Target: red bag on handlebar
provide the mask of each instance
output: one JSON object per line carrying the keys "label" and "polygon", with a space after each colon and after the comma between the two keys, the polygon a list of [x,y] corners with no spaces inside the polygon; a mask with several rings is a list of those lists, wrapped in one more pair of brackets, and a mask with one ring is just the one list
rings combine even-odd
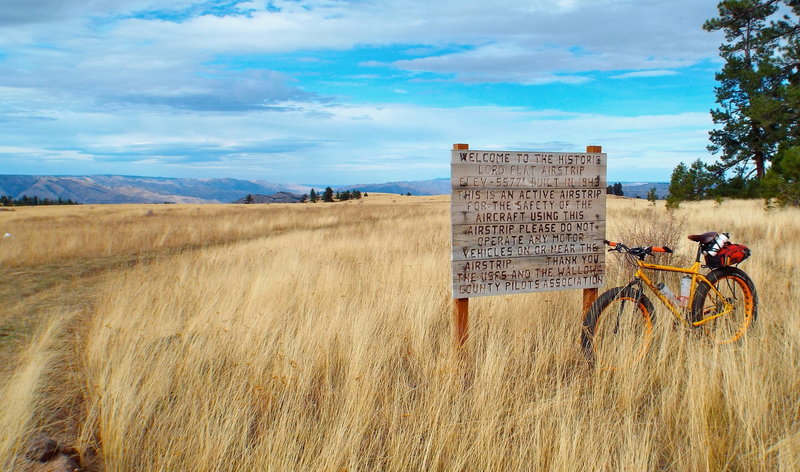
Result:
{"label": "red bag on handlebar", "polygon": [[714,268],[738,264],[746,259],[750,256],[751,252],[745,245],[739,244],[733,244],[726,242],[724,246],[713,256],[706,254],[705,257],[706,266]]}

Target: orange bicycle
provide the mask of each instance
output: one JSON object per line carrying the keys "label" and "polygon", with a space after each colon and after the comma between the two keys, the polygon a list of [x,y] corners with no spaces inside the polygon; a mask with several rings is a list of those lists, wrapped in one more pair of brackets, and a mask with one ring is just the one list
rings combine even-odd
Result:
{"label": "orange bicycle", "polygon": [[[749,251],[745,246],[729,244],[726,233],[709,232],[697,235],[689,235],[689,239],[699,243],[694,264],[687,268],[645,263],[645,257],[660,253],[673,253],[669,247],[629,247],[621,243],[603,241],[610,247],[609,251],[625,255],[626,261],[636,268],[633,279],[625,286],[613,288],[603,293],[593,304],[585,316],[581,336],[581,345],[588,360],[605,368],[615,369],[642,359],[649,348],[653,335],[654,305],[644,292],[646,286],[676,318],[690,327],[702,330],[717,344],[733,343],[741,339],[757,318],[758,299],[754,283],[746,273],[734,265],[749,257]],[[682,274],[680,296],[675,296],[670,288],[662,283],[656,285],[645,271],[658,271]],[[700,273],[702,267],[711,269],[707,274]],[[705,254],[705,264],[700,263]]]}

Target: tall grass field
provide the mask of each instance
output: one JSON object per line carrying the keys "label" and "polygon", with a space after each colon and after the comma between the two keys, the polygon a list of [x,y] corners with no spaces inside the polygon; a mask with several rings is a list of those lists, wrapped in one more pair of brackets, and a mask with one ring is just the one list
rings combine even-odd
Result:
{"label": "tall grass field", "polygon": [[[664,308],[656,311],[655,338],[645,359],[629,368],[612,371],[590,368],[580,348],[581,290],[473,298],[470,303],[470,334],[463,357],[452,349],[449,198],[372,195],[359,201],[285,205],[137,205],[15,208],[0,215],[0,258],[0,471],[29,470],[25,452],[31,439],[42,433],[78,450],[87,471],[799,471],[800,462],[800,210],[765,211],[761,201],[699,202],[670,212],[637,199],[608,199],[607,236],[630,245],[670,245],[677,254],[659,257],[662,263],[690,264],[696,248],[685,235],[713,230],[730,232],[732,241],[748,245],[754,254],[740,266],[756,283],[760,302],[758,320],[741,343],[718,346],[678,322]],[[620,284],[632,273],[612,254],[607,255],[607,287]]]}

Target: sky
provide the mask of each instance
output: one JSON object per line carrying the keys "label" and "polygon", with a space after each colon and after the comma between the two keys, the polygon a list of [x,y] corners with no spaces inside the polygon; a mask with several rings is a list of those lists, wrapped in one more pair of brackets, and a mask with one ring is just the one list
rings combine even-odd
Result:
{"label": "sky", "polygon": [[589,145],[600,145],[608,155],[608,181],[667,181],[678,162],[713,161],[706,149],[714,104],[714,74],[723,66],[717,52],[723,37],[702,30],[703,21],[716,15],[716,1],[678,0],[385,0],[217,0],[0,0],[0,174],[70,175],[105,174],[202,178],[226,177],[284,183],[338,185],[449,177],[451,144],[468,143],[472,149],[581,152]]}

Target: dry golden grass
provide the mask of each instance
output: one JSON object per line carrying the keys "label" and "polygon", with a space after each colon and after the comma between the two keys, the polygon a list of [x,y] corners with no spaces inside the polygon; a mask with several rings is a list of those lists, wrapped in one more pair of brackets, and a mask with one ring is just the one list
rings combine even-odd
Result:
{"label": "dry golden grass", "polygon": [[[50,264],[68,261],[135,255],[139,256],[171,250],[191,249],[239,241],[283,232],[334,226],[349,219],[359,205],[373,206],[402,201],[403,197],[374,194],[370,198],[340,204],[337,212],[326,211],[322,203],[302,205],[281,204],[267,205],[104,205],[19,207],[11,212],[0,212],[0,232],[13,234],[13,238],[4,239],[0,259],[0,266],[11,267]],[[417,197],[423,202],[432,201],[436,197]]]}
{"label": "dry golden grass", "polygon": [[[720,229],[752,247],[755,255],[742,266],[756,282],[761,302],[758,324],[739,346],[714,346],[658,313],[656,339],[646,360],[628,370],[615,372],[589,370],[578,347],[581,291],[477,298],[472,300],[469,356],[462,361],[450,352],[449,209],[447,197],[369,197],[358,203],[275,206],[80,207],[0,214],[1,230],[21,235],[0,252],[0,260],[19,275],[46,268],[98,267],[80,278],[93,296],[73,311],[70,292],[58,291],[59,281],[21,291],[3,329],[13,332],[28,298],[52,292],[22,350],[14,354],[13,370],[0,384],[4,410],[0,416],[0,468],[17,468],[22,444],[38,430],[99,454],[91,467],[104,470],[348,471],[627,470],[748,471],[800,470],[800,300],[795,263],[800,257],[800,211],[763,212],[760,202],[688,203],[674,215],[636,200],[609,201],[609,237],[635,243],[674,244],[686,260],[693,250],[685,234]],[[56,244],[46,241],[55,221],[67,231]],[[610,256],[611,279],[623,277]]]}

